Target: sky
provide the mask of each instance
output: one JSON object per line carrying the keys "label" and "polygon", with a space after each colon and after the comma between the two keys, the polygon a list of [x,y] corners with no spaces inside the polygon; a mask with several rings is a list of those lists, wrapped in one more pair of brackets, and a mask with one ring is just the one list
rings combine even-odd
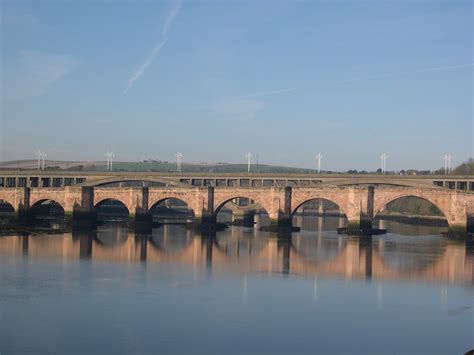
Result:
{"label": "sky", "polygon": [[374,170],[380,167],[380,154],[387,153],[387,170],[441,168],[445,153],[452,153],[454,166],[473,156],[473,34],[473,0],[346,0],[300,1],[266,0],[190,1],[112,0],[52,1],[1,0],[0,104],[0,160],[35,159],[38,149],[45,151],[48,159],[69,160],[104,160],[106,151],[112,150],[117,161],[135,161],[151,158],[171,161],[178,150],[184,154],[183,162],[216,162],[245,163],[247,151],[260,158],[258,163],[312,168],[316,166],[315,154],[323,153],[322,169],[345,171],[349,169]]}

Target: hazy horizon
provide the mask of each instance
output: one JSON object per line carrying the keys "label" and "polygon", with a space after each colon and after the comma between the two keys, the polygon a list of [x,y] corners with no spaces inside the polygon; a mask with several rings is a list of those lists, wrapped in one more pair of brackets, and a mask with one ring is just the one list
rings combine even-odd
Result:
{"label": "hazy horizon", "polygon": [[[106,166],[108,160],[63,160],[45,159],[45,166],[50,167],[58,165],[61,169],[65,168],[64,164],[90,164],[92,166],[100,164],[100,166]],[[16,160],[0,161],[0,168],[7,168],[12,169],[16,168],[23,169],[36,169],[37,165],[37,159],[22,159]],[[192,161],[182,161],[182,166],[225,166],[227,165],[232,166],[241,165],[246,172],[247,167],[247,163],[237,162],[238,163],[226,162]],[[283,165],[269,164],[253,161],[252,160],[251,166],[254,170],[256,165],[278,168],[300,169],[313,170],[316,174],[317,170],[317,167],[305,167],[291,164]],[[322,174],[326,172],[341,173],[346,173],[350,170],[355,170],[358,172],[375,172],[381,167],[376,167],[372,169],[358,169],[356,166],[345,170],[337,170],[321,169]],[[415,170],[422,171],[429,171],[433,172],[444,168],[442,166],[431,169],[420,169],[416,167],[406,167],[399,169],[387,169],[387,172],[395,172]],[[119,164],[145,164],[146,159],[138,161],[128,161],[114,160],[113,162],[116,170],[120,172]],[[176,161],[170,160],[164,160],[159,163],[167,163],[171,165],[176,164]],[[453,169],[466,162],[462,162],[459,164],[452,165],[451,168]],[[150,171],[145,169],[136,171]],[[71,165],[67,168],[74,167]]]}
{"label": "hazy horizon", "polygon": [[380,154],[387,153],[387,170],[414,169],[437,169],[443,166],[442,157],[447,153],[454,154],[453,167],[473,156],[473,54],[472,1],[334,1],[296,2],[284,1],[221,2],[159,1],[118,2],[16,1],[2,0],[1,5],[1,104],[0,161],[35,158],[37,149],[46,151],[50,160],[105,160],[105,151],[112,150],[119,161],[134,161],[150,158],[173,161],[175,152],[182,151],[185,161],[246,163],[246,152],[258,153],[260,164],[315,168],[315,154],[323,153],[322,170],[375,170],[380,167]]}

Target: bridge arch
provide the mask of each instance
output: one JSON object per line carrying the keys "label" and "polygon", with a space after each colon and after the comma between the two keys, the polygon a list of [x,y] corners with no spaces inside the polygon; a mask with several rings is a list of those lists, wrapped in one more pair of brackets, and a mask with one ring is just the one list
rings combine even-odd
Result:
{"label": "bridge arch", "polygon": [[102,203],[107,200],[118,201],[125,205],[127,208],[129,213],[135,213],[135,208],[141,205],[142,193],[142,188],[127,188],[123,189],[105,188],[94,188],[94,207]]}
{"label": "bridge arch", "polygon": [[292,217],[300,207],[309,202],[317,200],[327,201],[336,205],[345,216],[348,217],[348,215],[345,209],[343,201],[335,201],[339,199],[335,199],[329,198],[326,196],[322,196],[317,195],[309,197],[308,197],[304,199],[296,200],[294,204],[291,213]]}
{"label": "bridge arch", "polygon": [[[174,197],[164,197],[158,200],[157,200],[149,206],[148,211],[148,213],[153,214],[157,207],[164,202],[174,200],[184,204],[187,208],[187,213],[185,217],[184,212],[184,211],[179,212],[183,214],[182,218],[183,217],[191,218],[190,217],[194,218],[196,214],[192,205],[184,200],[185,199]],[[164,206],[166,207],[163,208],[171,209],[171,207]]]}
{"label": "bridge arch", "polygon": [[[51,213],[51,208],[56,208],[56,213],[53,214],[64,215],[65,213],[65,209],[63,205],[57,201],[52,199],[45,198],[43,199],[39,199],[30,205],[30,210],[35,214],[47,214]],[[44,213],[47,211],[42,211],[42,206],[46,207],[50,208],[49,209],[48,213]],[[48,202],[47,206],[44,202]]]}
{"label": "bridge arch", "polygon": [[130,211],[126,203],[125,202],[115,198],[104,198],[94,203],[94,210],[96,210],[101,207],[105,204],[111,202],[119,203],[125,207],[130,214]]}
{"label": "bridge arch", "polygon": [[259,206],[269,215],[270,215],[272,211],[270,207],[265,207],[265,205],[260,202],[253,197],[247,196],[244,195],[246,194],[239,194],[232,197],[227,197],[226,199],[218,201],[215,205],[214,212],[215,217],[225,205],[235,199],[241,198],[245,198],[254,201],[254,203],[250,205],[253,208]]}
{"label": "bridge arch", "polygon": [[122,201],[118,199],[110,198],[104,198],[95,203],[94,206],[93,210],[95,214],[99,214],[101,212],[101,208],[105,205],[115,204],[115,205],[120,208],[125,212],[126,210],[126,215],[129,216],[131,212],[127,204]]}
{"label": "bridge arch", "polygon": [[[0,201],[4,201],[2,202],[5,203],[13,207],[14,209],[15,210],[18,206],[19,203],[16,200],[14,195],[13,197],[13,194],[6,193],[0,195]],[[20,202],[21,204],[21,201]]]}
{"label": "bridge arch", "polygon": [[438,199],[440,198],[433,198],[427,193],[401,192],[400,193],[390,194],[385,196],[377,197],[377,193],[374,202],[374,219],[385,208],[391,203],[403,198],[416,198],[427,202],[436,207],[441,213],[446,220],[449,226],[452,224],[451,216],[449,207],[444,203],[442,202],[446,202]]}
{"label": "bridge arch", "polygon": [[7,201],[2,199],[0,199],[0,216],[3,214],[15,213],[15,209],[13,205]]}
{"label": "bridge arch", "polygon": [[280,206],[284,203],[283,198],[280,191],[276,191],[271,188],[248,188],[242,187],[232,188],[220,188],[214,190],[214,201],[213,206],[214,210],[214,214],[216,217],[218,213],[226,203],[234,199],[241,198],[252,200],[264,209],[270,218],[276,220],[278,216]]}
{"label": "bridge arch", "polygon": [[64,210],[65,211],[72,211],[72,202],[69,202],[65,200],[64,193],[42,193],[39,191],[35,191],[30,195],[30,199],[29,204],[32,207],[38,203],[42,203],[46,201],[52,201],[60,205]]}
{"label": "bridge arch", "polygon": [[160,203],[171,200],[177,200],[187,205],[189,210],[195,215],[196,211],[194,210],[195,208],[193,204],[194,201],[193,201],[185,196],[181,195],[167,194],[168,195],[161,196],[156,198],[148,204],[148,210],[150,211],[160,204]]}
{"label": "bridge arch", "polygon": [[232,201],[229,201],[224,205],[233,212],[235,211],[246,210],[251,210],[255,211],[260,209],[263,207],[258,204],[259,203],[253,202],[248,205],[242,206],[241,206]]}

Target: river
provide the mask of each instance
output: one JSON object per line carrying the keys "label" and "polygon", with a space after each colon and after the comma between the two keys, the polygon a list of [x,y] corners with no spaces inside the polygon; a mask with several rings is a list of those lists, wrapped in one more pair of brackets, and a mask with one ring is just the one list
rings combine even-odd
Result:
{"label": "river", "polygon": [[439,234],[443,228],[412,226],[390,221],[383,221],[388,234],[369,237],[340,236],[335,231],[339,222],[336,217],[301,217],[299,224],[303,229],[288,239],[252,228],[234,226],[213,236],[202,236],[180,225],[164,225],[147,234],[136,234],[125,226],[106,224],[93,231],[48,234],[40,231],[30,234],[13,234],[0,237],[0,353],[99,353],[224,354],[461,354],[474,347],[474,252],[472,244],[463,240],[449,240]]}

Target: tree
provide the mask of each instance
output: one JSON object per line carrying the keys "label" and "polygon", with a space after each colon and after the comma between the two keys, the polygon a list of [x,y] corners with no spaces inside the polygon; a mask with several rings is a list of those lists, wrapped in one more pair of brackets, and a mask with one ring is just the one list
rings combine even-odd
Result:
{"label": "tree", "polygon": [[452,174],[461,175],[474,175],[474,158],[469,158],[467,161],[458,166],[454,169],[453,168]]}

